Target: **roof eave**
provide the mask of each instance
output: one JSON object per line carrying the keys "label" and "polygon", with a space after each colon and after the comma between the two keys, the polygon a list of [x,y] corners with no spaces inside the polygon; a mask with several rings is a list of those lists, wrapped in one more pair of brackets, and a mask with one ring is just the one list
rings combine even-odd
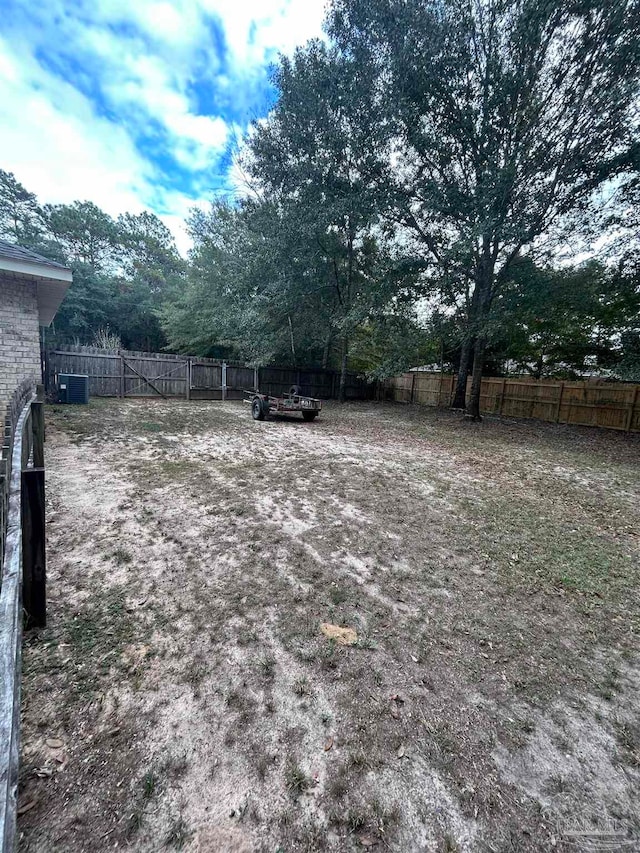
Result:
{"label": "roof eave", "polygon": [[72,274],[71,269],[4,257],[0,257],[0,275],[4,272],[16,277],[16,280],[29,280],[36,283],[40,326],[49,326],[62,302],[72,281]]}

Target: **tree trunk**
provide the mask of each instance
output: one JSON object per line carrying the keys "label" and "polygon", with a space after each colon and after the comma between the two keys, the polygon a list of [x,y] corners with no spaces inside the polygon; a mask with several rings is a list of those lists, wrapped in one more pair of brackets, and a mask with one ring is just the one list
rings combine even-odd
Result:
{"label": "tree trunk", "polygon": [[482,375],[486,344],[486,340],[483,335],[478,335],[475,342],[471,390],[466,410],[465,418],[475,421],[481,421],[480,406],[480,399]]}
{"label": "tree trunk", "polygon": [[341,370],[340,374],[339,395],[339,402],[344,403],[346,399],[347,366],[348,348],[348,339],[345,333],[342,340]]}
{"label": "tree trunk", "polygon": [[461,350],[460,360],[454,396],[451,406],[452,409],[464,409],[466,402],[466,391],[468,375],[471,369],[473,354],[473,341],[470,334],[464,338]]}
{"label": "tree trunk", "polygon": [[333,332],[329,331],[326,337],[323,351],[322,362],[322,369],[326,370],[328,367],[330,354],[331,350],[332,337],[332,333]]}
{"label": "tree trunk", "polygon": [[542,374],[544,365],[544,354],[541,350],[537,358],[536,365],[534,371],[534,378],[538,380],[542,378]]}
{"label": "tree trunk", "polygon": [[489,238],[485,236],[483,240],[483,255],[477,273],[472,303],[472,327],[475,334],[475,340],[473,348],[473,365],[471,389],[466,409],[465,417],[474,421],[481,421],[480,405],[481,384],[486,346],[487,342],[485,325],[493,296],[495,260],[491,255],[491,246]]}
{"label": "tree trunk", "polygon": [[289,313],[288,318],[288,323],[290,335],[290,344],[293,362],[294,367],[297,367],[297,360],[295,347],[293,330],[291,317]]}

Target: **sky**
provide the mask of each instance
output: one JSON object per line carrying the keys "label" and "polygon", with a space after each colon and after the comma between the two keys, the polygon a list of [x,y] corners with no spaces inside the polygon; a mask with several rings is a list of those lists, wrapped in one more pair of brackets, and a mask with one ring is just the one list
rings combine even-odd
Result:
{"label": "sky", "polygon": [[182,223],[191,206],[206,204],[216,194],[234,187],[233,152],[252,120],[265,116],[276,97],[268,74],[280,51],[288,54],[311,37],[320,35],[325,0],[39,0],[0,0],[0,168],[11,172],[43,202],[60,203],[89,199],[111,214],[152,210],[171,228],[182,251],[189,246]]}

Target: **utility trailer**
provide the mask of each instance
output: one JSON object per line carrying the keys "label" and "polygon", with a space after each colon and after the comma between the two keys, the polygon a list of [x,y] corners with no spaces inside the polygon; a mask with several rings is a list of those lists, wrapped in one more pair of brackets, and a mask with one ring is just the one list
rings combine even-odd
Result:
{"label": "utility trailer", "polygon": [[299,394],[299,388],[295,385],[290,388],[288,395],[276,397],[254,391],[245,391],[245,401],[251,404],[252,417],[256,420],[265,420],[269,414],[284,414],[301,413],[304,421],[313,421],[321,411],[322,405],[321,400]]}

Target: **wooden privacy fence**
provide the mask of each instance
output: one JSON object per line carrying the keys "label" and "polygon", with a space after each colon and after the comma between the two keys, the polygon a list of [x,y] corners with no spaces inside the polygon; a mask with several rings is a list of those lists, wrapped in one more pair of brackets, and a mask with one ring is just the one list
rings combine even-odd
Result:
{"label": "wooden privacy fence", "polygon": [[[337,398],[339,386],[339,375],[336,371],[287,367],[270,367],[258,368],[206,358],[154,353],[145,353],[122,350],[112,351],[89,347],[71,347],[50,351],[47,356],[47,390],[55,388],[55,377],[61,373],[89,375],[89,392],[91,396],[126,397],[140,396],[181,397],[187,399],[242,399],[244,389],[259,389],[264,393],[275,395],[287,392],[292,385],[297,385],[303,395],[326,399]],[[347,399],[369,399],[374,395],[373,386],[355,373],[348,372],[346,391]]]}
{"label": "wooden privacy fence", "polygon": [[0,853],[9,853],[15,849],[16,817],[19,759],[21,656],[23,615],[31,626],[44,626],[46,619],[45,508],[44,495],[44,389],[40,385],[37,394],[31,383],[23,383],[16,391],[7,408],[1,461],[0,488],[2,511],[1,541],[2,549],[2,568],[0,594]]}
{"label": "wooden privacy fence", "polygon": [[[594,426],[625,431],[640,431],[640,384],[585,381],[569,381],[537,380],[524,377],[503,378],[487,377],[482,380],[480,402],[481,413],[518,418],[530,418],[559,423]],[[384,399],[429,406],[449,406],[453,398],[456,375],[417,371],[412,371],[384,381],[382,391]],[[467,393],[471,390],[468,380]]]}

